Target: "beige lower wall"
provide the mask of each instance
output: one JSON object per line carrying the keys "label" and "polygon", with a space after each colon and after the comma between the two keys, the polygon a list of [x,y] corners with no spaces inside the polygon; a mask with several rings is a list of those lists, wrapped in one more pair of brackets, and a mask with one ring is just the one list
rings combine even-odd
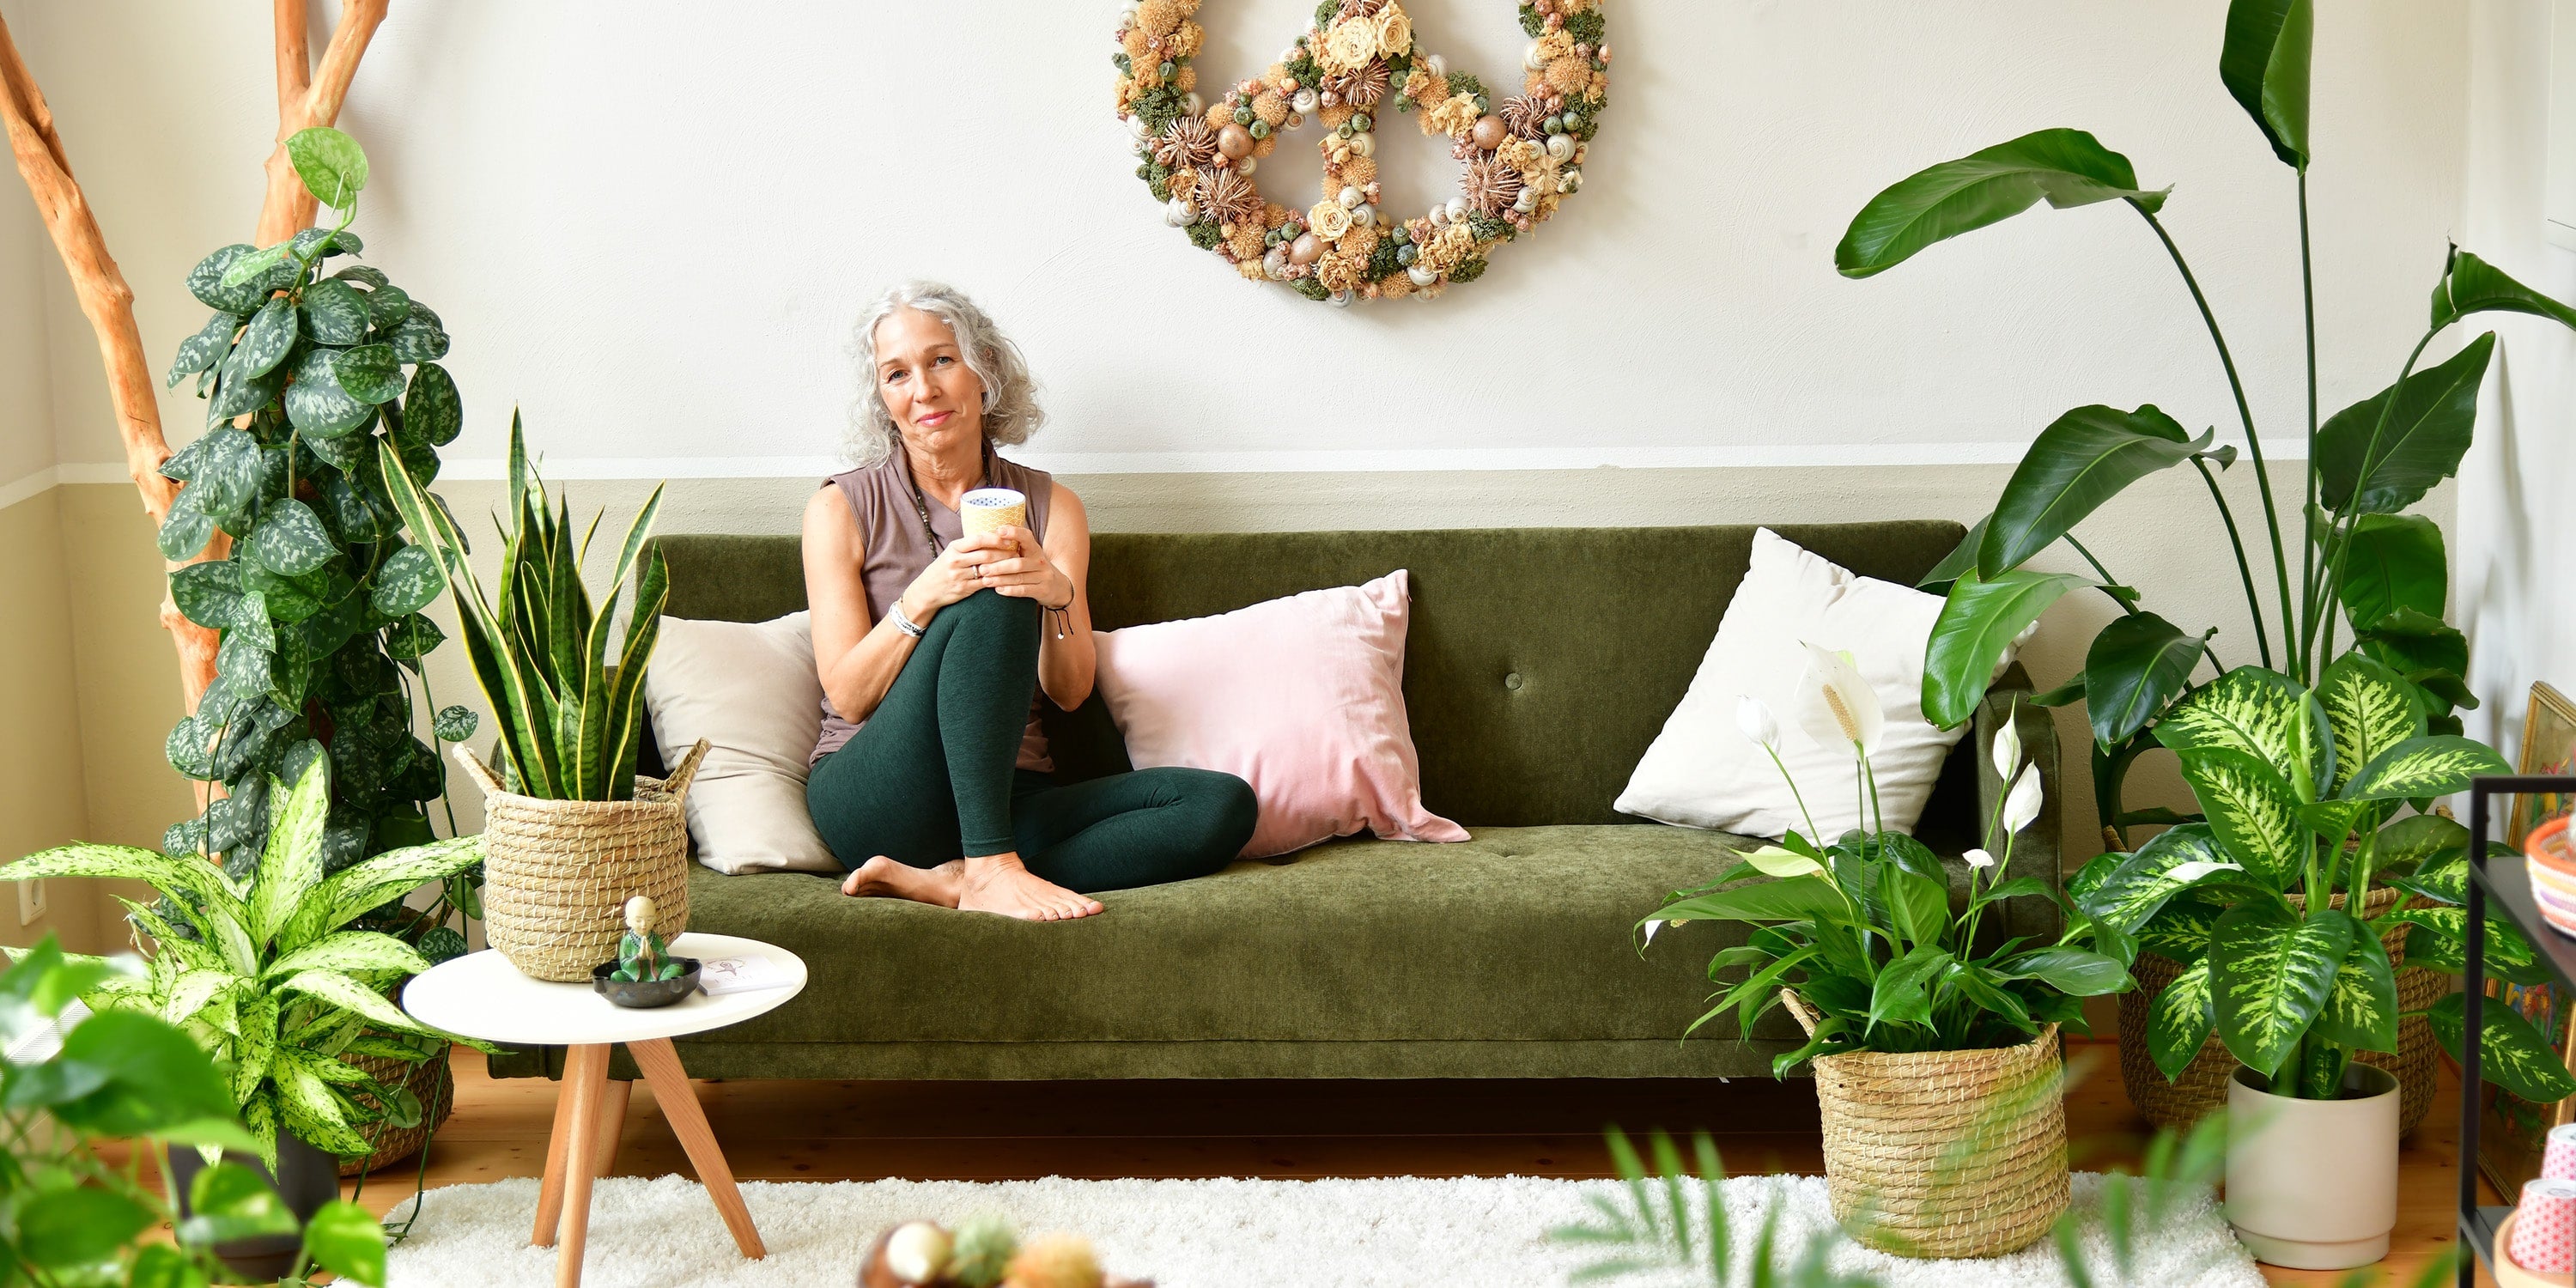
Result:
{"label": "beige lower wall", "polygon": [[[0,582],[0,605],[8,606],[0,632],[0,765],[0,859],[10,859],[89,834],[83,767],[86,755],[75,677],[73,598],[67,578],[61,491],[56,489],[0,510]],[[0,943],[19,947],[54,932],[69,951],[96,952],[106,946],[99,911],[102,901],[90,882],[57,880],[44,883],[46,913],[22,922],[17,887],[0,884]]]}

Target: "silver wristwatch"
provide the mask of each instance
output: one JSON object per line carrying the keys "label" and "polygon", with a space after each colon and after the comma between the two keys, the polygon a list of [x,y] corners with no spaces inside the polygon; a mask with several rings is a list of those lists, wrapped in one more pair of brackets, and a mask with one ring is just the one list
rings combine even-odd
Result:
{"label": "silver wristwatch", "polygon": [[898,601],[888,607],[888,617],[897,629],[904,635],[918,639],[924,635],[924,628],[911,621],[905,614]]}

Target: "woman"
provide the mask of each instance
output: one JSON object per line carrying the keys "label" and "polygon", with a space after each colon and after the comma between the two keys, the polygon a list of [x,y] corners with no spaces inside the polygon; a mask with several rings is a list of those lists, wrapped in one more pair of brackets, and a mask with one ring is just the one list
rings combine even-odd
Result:
{"label": "woman", "polygon": [[[1035,690],[1068,711],[1090,696],[1096,672],[1086,589],[1090,537],[1080,498],[1046,474],[999,458],[993,444],[1020,444],[1042,419],[1021,354],[971,301],[945,286],[915,282],[886,293],[859,321],[853,469],[826,482],[803,515],[803,560],[826,717],[809,778],[809,808],[820,833],[850,873],[842,890],[1038,920],[1076,919],[1103,911],[1087,894],[1207,875],[1233,859],[1250,837],[1257,815],[1249,785],[1229,774],[1181,768],[1151,769],[1057,787],[1035,707]],[[984,486],[1014,488],[1027,498],[1027,526],[964,537],[958,507],[965,492]]]}

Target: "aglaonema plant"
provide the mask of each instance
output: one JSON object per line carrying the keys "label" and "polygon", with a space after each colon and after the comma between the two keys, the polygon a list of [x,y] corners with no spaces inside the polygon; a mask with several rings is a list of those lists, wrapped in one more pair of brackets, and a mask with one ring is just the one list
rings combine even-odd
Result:
{"label": "aglaonema plant", "polygon": [[[244,882],[266,848],[271,778],[295,783],[313,763],[330,763],[331,802],[321,850],[326,872],[434,838],[426,807],[446,794],[437,743],[470,737],[478,718],[463,706],[435,707],[422,661],[444,634],[423,612],[440,586],[429,554],[407,545],[376,460],[397,457],[424,484],[439,471],[438,449],[456,438],[463,414],[455,382],[437,362],[450,345],[439,316],[370,266],[326,267],[363,249],[349,224],[368,173],[364,151],[340,131],[316,127],[291,137],[287,149],[307,189],[341,218],[265,249],[233,244],[213,252],[188,275],[188,289],[215,314],[182,345],[168,375],[172,385],[194,374],[207,406],[207,432],[164,464],[163,473],[184,483],[158,537],[165,556],[189,558],[219,529],[236,539],[230,558],[187,565],[171,576],[172,600],[188,619],[221,634],[216,681],[167,739],[168,760],[186,777],[218,785],[201,814],[168,830],[163,850],[206,855]],[[463,952],[464,940],[444,924],[448,908],[477,912],[470,875],[456,877],[442,906],[406,920],[407,933],[437,961]]]}
{"label": "aglaonema plant", "polygon": [[[2460,732],[2455,710],[2477,705],[2466,685],[2467,643],[2443,618],[2448,586],[2443,536],[2431,519],[2406,512],[2457,469],[2474,436],[2477,393],[2493,353],[2493,333],[2477,336],[2446,360],[2417,369],[2433,342],[2470,314],[2525,313],[2576,327],[2576,312],[2455,246],[2444,251],[2426,326],[2390,387],[2320,419],[2312,259],[2308,239],[2309,75],[2313,14],[2309,0],[2234,0],[2228,11],[2219,78],[2295,176],[2306,331],[2306,465],[2292,492],[2277,493],[2243,382],[2213,310],[2160,214],[2174,189],[2143,187],[2130,160],[2079,129],[2046,129],[1922,170],[1879,193],[1855,217],[1835,253],[1838,270],[1857,279],[1888,270],[1937,243],[2047,204],[2058,209],[2117,202],[2130,210],[2171,260],[2210,337],[2233,400],[2242,453],[2254,473],[2263,511],[2252,549],[2215,473],[2237,463],[2240,443],[2218,443],[2215,428],[2196,435],[2159,407],[2081,406],[2039,433],[1988,515],[1924,581],[1948,595],[1931,638],[1923,690],[1926,715],[1944,727],[1968,720],[2008,642],[2066,594],[2090,588],[2112,599],[2121,613],[2093,639],[2080,674],[2040,700],[2052,706],[2085,700],[2094,737],[2094,790],[2103,823],[2117,829],[2182,820],[2166,809],[2125,810],[2121,787],[2134,760],[2159,744],[2154,727],[2191,691],[2203,661],[2223,671],[2211,649],[2212,629],[2186,629],[2147,609],[2143,593],[2113,575],[2075,536],[2078,523],[2135,482],[2186,463],[2204,479],[2218,522],[2199,539],[2232,550],[2253,629],[2252,658],[2304,689],[2317,683],[2348,628],[2351,648],[2394,671],[2435,732]],[[2096,575],[2037,571],[2027,563],[2064,541]]]}

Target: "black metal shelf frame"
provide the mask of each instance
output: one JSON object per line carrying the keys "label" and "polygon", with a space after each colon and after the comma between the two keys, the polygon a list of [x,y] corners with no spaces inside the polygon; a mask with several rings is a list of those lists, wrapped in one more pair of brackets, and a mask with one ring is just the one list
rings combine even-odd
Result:
{"label": "black metal shelf frame", "polygon": [[2561,934],[2541,916],[2524,863],[2518,854],[2491,869],[2488,860],[2492,799],[2498,795],[2576,791],[2576,775],[2502,775],[2475,778],[2469,790],[2469,876],[2466,897],[2463,1059],[2461,1065],[2458,1232],[2465,1247],[2457,1268],[2459,1288],[2474,1288],[2478,1266],[2491,1260],[2495,1233],[2512,1206],[2480,1206],[2477,1154],[2480,1119],[2480,1038],[2485,992],[2485,946],[2487,917],[2497,915],[2520,930],[2554,978],[2563,1003],[2576,1000],[2576,939]]}

